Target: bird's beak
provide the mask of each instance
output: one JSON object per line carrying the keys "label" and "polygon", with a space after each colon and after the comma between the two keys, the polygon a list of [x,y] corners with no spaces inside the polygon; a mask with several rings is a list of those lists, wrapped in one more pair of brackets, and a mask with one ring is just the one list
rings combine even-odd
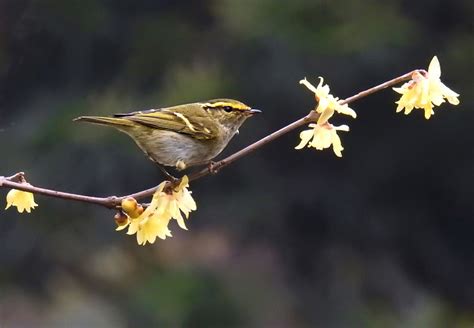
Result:
{"label": "bird's beak", "polygon": [[261,110],[252,108],[253,109],[248,110],[249,114],[254,115],[252,114],[262,113],[262,112]]}

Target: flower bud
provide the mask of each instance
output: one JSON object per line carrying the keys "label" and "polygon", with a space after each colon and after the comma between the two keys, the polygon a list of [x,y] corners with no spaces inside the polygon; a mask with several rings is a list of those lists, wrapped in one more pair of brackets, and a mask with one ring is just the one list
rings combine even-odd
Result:
{"label": "flower bud", "polygon": [[137,217],[140,214],[137,214],[138,208],[139,205],[135,199],[131,197],[126,197],[128,198],[123,199],[121,203],[122,210],[129,216],[133,218]]}
{"label": "flower bud", "polygon": [[117,225],[117,227],[121,227],[127,224],[129,219],[128,219],[127,215],[122,212],[123,211],[119,211],[115,214],[114,219]]}
{"label": "flower bud", "polygon": [[140,204],[139,203],[135,212],[137,215],[137,217],[143,213],[144,211],[144,209],[142,205]]}

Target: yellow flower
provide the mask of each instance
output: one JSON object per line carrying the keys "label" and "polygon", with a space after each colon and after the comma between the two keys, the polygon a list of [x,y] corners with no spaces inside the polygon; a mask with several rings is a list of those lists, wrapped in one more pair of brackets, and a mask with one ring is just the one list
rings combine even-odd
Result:
{"label": "yellow flower", "polygon": [[306,145],[309,147],[313,147],[319,150],[324,150],[322,149],[329,148],[332,144],[334,153],[339,157],[342,157],[342,152],[343,148],[339,137],[336,131],[349,131],[349,127],[347,125],[335,126],[327,122],[322,125],[311,123],[313,124],[309,124],[310,130],[305,130],[300,133],[301,142],[294,149],[303,149]]}
{"label": "yellow flower", "polygon": [[166,211],[177,221],[179,226],[183,229],[187,230],[181,212],[188,218],[191,211],[193,211],[197,209],[196,203],[192,197],[190,192],[187,187],[189,187],[189,180],[187,176],[183,176],[179,185],[171,194],[163,193],[163,205],[161,206],[166,206]]}
{"label": "yellow flower", "polygon": [[171,219],[176,219],[180,227],[187,230],[182,213],[188,218],[191,211],[196,210],[197,206],[188,189],[189,184],[189,180],[187,176],[183,176],[179,185],[170,191],[165,189],[167,182],[161,183],[158,187],[149,206],[142,213],[135,217],[131,216],[136,212],[136,205],[132,199],[124,199],[122,209],[128,216],[128,221],[119,225],[116,230],[123,230],[128,226],[127,234],[131,235],[137,233],[137,243],[144,246],[147,242],[154,243],[157,237],[164,239],[172,236],[168,226]]}
{"label": "yellow flower", "polygon": [[395,92],[402,94],[401,98],[396,103],[398,104],[396,112],[401,112],[404,108],[404,112],[407,116],[414,108],[424,109],[424,115],[427,120],[434,114],[433,106],[440,106],[447,99],[450,104],[457,105],[460,103],[458,99],[459,95],[443,84],[440,79],[441,71],[439,62],[436,56],[434,56],[429,65],[428,72],[416,71],[413,75],[411,80],[403,85],[399,88],[393,88]]}
{"label": "yellow flower", "polygon": [[158,211],[150,213],[142,218],[132,219],[131,220],[127,234],[132,235],[136,233],[137,237],[137,243],[140,245],[144,245],[148,242],[153,244],[158,236],[161,239],[166,239],[166,237],[172,237],[171,232],[168,228],[169,221],[172,220],[170,216],[165,214]]}
{"label": "yellow flower", "polygon": [[320,81],[317,87],[315,87],[305,78],[298,83],[305,85],[310,91],[312,91],[315,95],[316,101],[319,103],[315,111],[321,114],[319,118],[317,124],[322,125],[328,121],[328,119],[332,117],[335,111],[341,114],[348,115],[354,118],[357,116],[355,111],[350,108],[347,104],[343,104],[343,105],[339,103],[339,98],[335,97],[329,93],[330,89],[328,85],[323,85],[324,79],[320,77]]}
{"label": "yellow flower", "polygon": [[23,191],[14,189],[13,189],[8,192],[6,199],[7,203],[5,210],[12,206],[17,207],[18,212],[22,214],[25,209],[29,213],[37,206],[39,206],[35,202],[33,193]]}

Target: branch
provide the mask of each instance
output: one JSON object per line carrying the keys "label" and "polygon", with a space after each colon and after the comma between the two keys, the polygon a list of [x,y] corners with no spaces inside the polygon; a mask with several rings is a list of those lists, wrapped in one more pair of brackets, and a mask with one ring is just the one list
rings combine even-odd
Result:
{"label": "branch", "polygon": [[[70,193],[37,187],[27,184],[22,171],[9,177],[0,176],[0,187],[20,190],[57,198],[82,202],[99,205],[109,208],[118,208],[122,200],[128,197],[139,199],[151,196],[156,190],[157,186],[135,193],[123,196],[96,197]],[[189,175],[189,180],[193,181],[208,175],[216,173],[225,167],[243,157],[286,134],[306,124],[316,121],[319,116],[319,114],[312,110],[309,114],[295,121],[223,159],[201,170]],[[425,72],[422,70],[414,70],[405,74],[363,91],[356,94],[339,102],[342,104],[347,104],[372,94],[410,79],[415,72]]]}
{"label": "branch", "polygon": [[96,197],[83,195],[64,192],[32,186],[32,185],[22,182],[17,182],[15,181],[18,176],[21,176],[23,180],[25,175],[21,172],[16,174],[11,177],[6,177],[0,176],[0,187],[15,189],[30,192],[35,194],[39,194],[51,197],[88,203],[100,205],[104,206],[108,208],[113,208],[120,204],[119,198],[114,196],[106,197]]}
{"label": "branch", "polygon": [[[270,142],[292,131],[293,130],[311,122],[317,121],[319,114],[313,111],[311,111],[308,115],[278,130],[233,154],[222,160],[215,163],[210,167],[204,169],[194,174],[189,177],[190,181],[198,179],[211,173],[215,173],[224,167],[256,150]],[[421,70],[414,70],[410,72],[356,94],[339,102],[342,104],[348,104],[389,87],[410,79],[414,73]]]}

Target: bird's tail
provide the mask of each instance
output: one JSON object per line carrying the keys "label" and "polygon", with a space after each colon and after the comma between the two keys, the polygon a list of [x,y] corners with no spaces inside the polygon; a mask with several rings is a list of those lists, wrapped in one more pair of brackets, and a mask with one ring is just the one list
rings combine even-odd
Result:
{"label": "bird's tail", "polygon": [[96,124],[111,126],[118,128],[123,127],[130,127],[135,126],[133,122],[127,119],[123,118],[106,117],[96,116],[83,116],[73,119],[73,121],[78,121],[91,123]]}

